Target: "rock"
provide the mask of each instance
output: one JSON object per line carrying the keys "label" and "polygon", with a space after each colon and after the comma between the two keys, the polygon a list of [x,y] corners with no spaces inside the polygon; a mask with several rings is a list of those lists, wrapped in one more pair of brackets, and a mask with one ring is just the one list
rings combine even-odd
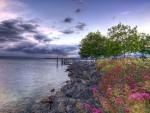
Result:
{"label": "rock", "polygon": [[66,108],[66,111],[69,113],[73,113],[72,110],[73,110],[73,106],[72,105],[68,105]]}
{"label": "rock", "polygon": [[66,107],[65,102],[60,102],[58,106],[58,112],[63,113],[65,113],[66,109]]}
{"label": "rock", "polygon": [[72,85],[66,85],[62,87],[61,90],[63,93],[64,93],[71,88],[72,88]]}
{"label": "rock", "polygon": [[55,91],[54,87],[52,90],[51,88],[51,92],[54,92]]}
{"label": "rock", "polygon": [[90,73],[90,77],[91,77],[98,71],[96,70],[91,70]]}
{"label": "rock", "polygon": [[39,102],[44,103],[49,103],[49,99],[44,99],[46,98],[43,99]]}
{"label": "rock", "polygon": [[65,95],[63,92],[59,91],[58,92],[57,91],[55,95],[57,96],[55,97],[64,97]]}
{"label": "rock", "polygon": [[66,85],[71,85],[73,83],[71,82],[73,81],[69,80],[65,82],[68,84]]}
{"label": "rock", "polygon": [[53,100],[47,99],[43,99],[42,98],[41,103],[47,103],[52,104],[53,102]]}
{"label": "rock", "polygon": [[95,75],[90,81],[89,80],[88,86],[93,86],[98,84],[99,80]]}
{"label": "rock", "polygon": [[74,89],[73,95],[72,96],[73,98],[77,98],[77,95],[85,89],[88,87],[83,84],[80,83],[78,84],[77,85]]}
{"label": "rock", "polygon": [[73,75],[70,71],[68,74],[69,78],[70,77]]}
{"label": "rock", "polygon": [[85,100],[89,99],[93,97],[92,90],[91,88],[87,88],[81,92],[78,93],[78,96],[77,94],[75,98]]}

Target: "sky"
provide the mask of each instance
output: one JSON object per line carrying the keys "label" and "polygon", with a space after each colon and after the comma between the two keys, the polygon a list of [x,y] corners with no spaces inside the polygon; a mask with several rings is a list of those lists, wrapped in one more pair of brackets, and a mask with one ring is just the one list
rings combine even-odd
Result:
{"label": "sky", "polygon": [[78,52],[78,45],[82,39],[90,32],[95,32],[98,30],[107,37],[108,29],[116,25],[120,22],[125,25],[129,25],[132,27],[138,26],[138,31],[150,34],[150,0],[0,0],[0,56],[9,56],[28,57],[43,58],[68,57],[79,57]]}

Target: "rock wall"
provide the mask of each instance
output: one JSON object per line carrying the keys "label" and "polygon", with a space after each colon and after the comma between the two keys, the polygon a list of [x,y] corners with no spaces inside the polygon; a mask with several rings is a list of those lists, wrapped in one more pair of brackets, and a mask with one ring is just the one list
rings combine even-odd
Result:
{"label": "rock wall", "polygon": [[44,103],[41,107],[33,112],[31,113],[79,113],[77,106],[81,107],[81,105],[89,104],[91,105],[95,103],[92,92],[92,88],[99,88],[98,84],[100,76],[103,74],[96,70],[94,63],[95,62],[87,61],[79,61],[77,62],[76,62],[71,65],[69,65],[66,71],[70,72],[68,74],[69,78],[70,76],[70,81],[66,81],[66,85],[62,86],[61,91],[55,93],[57,94],[53,95],[52,95],[46,99],[40,102]]}

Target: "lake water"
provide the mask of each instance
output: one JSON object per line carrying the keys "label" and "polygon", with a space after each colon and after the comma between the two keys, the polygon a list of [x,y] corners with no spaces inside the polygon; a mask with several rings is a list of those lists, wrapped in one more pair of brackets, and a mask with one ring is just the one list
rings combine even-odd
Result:
{"label": "lake water", "polygon": [[0,59],[0,113],[29,113],[34,109],[40,105],[40,100],[52,94],[50,89],[55,88],[57,92],[58,91],[64,83],[65,81],[69,80],[69,79],[66,72],[65,71],[67,67],[66,65],[61,65],[60,62],[57,66],[56,63],[56,59]]}

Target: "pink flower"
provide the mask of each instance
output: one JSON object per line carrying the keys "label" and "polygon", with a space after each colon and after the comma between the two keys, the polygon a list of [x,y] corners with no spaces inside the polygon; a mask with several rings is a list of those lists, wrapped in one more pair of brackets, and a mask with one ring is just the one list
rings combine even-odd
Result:
{"label": "pink flower", "polygon": [[90,110],[91,108],[92,107],[88,104],[85,104],[84,108],[85,106],[85,110]]}
{"label": "pink flower", "polygon": [[129,77],[126,75],[124,75],[124,79],[127,79]]}
{"label": "pink flower", "polygon": [[131,90],[133,94],[134,93],[137,91],[134,89]]}
{"label": "pink flower", "polygon": [[146,93],[143,93],[141,94],[144,99],[146,99],[150,100],[150,94]]}
{"label": "pink flower", "polygon": [[133,93],[135,94],[131,94],[129,98],[129,100],[135,100],[142,99],[140,94],[138,93]]}
{"label": "pink flower", "polygon": [[108,96],[109,96],[112,90],[112,88],[108,88],[106,94]]}
{"label": "pink flower", "polygon": [[144,88],[142,87],[138,87],[138,90],[143,91],[144,91]]}
{"label": "pink flower", "polygon": [[102,113],[102,110],[100,109],[93,108],[92,111],[92,113]]}
{"label": "pink flower", "polygon": [[96,88],[92,88],[94,94],[98,94],[99,92]]}
{"label": "pink flower", "polygon": [[120,100],[118,96],[115,100],[115,103],[117,106],[120,102]]}
{"label": "pink flower", "polygon": [[144,80],[150,79],[149,78],[149,76],[147,74],[145,77],[144,75]]}
{"label": "pink flower", "polygon": [[150,94],[146,93],[133,93],[135,94],[131,94],[129,98],[131,101],[138,100],[148,100],[146,99],[150,100]]}
{"label": "pink flower", "polygon": [[125,107],[122,107],[122,110],[128,112],[129,112],[130,109]]}
{"label": "pink flower", "polygon": [[130,78],[130,82],[132,83],[136,81],[135,80],[134,78]]}

